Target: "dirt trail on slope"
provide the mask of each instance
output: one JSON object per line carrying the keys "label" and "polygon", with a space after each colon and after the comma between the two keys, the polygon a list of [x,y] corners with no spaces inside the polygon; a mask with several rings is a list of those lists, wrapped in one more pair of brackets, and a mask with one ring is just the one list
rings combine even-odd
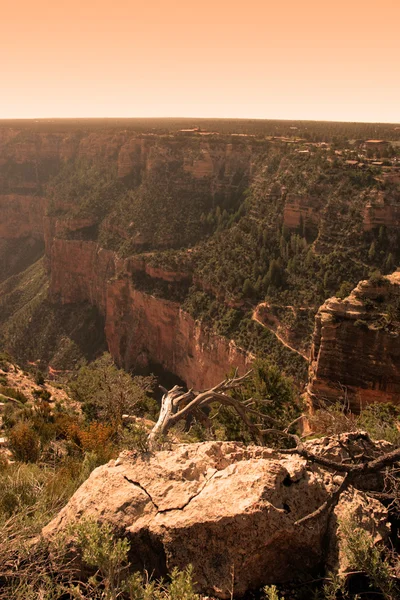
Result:
{"label": "dirt trail on slope", "polygon": [[286,347],[290,350],[298,354],[308,362],[309,360],[309,356],[288,343],[278,332],[277,330],[267,324],[258,317],[258,310],[260,306],[267,306],[267,303],[260,303],[254,310],[252,314],[252,319],[259,324],[273,333],[280,342]]}

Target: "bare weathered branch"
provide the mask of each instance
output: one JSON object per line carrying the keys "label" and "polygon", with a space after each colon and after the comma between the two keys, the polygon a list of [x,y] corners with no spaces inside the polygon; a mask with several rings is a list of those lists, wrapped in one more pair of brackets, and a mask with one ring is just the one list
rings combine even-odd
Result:
{"label": "bare weathered branch", "polygon": [[223,406],[228,406],[236,412],[256,438],[261,440],[259,433],[259,428],[249,419],[248,415],[255,415],[263,419],[267,419],[273,423],[278,424],[278,421],[256,410],[253,406],[254,400],[251,398],[245,401],[238,400],[228,395],[227,392],[240,386],[251,374],[251,370],[239,377],[236,370],[233,378],[227,378],[211,388],[200,392],[196,392],[191,389],[185,392],[180,386],[174,386],[171,390],[164,392],[162,399],[160,412],[157,422],[150,433],[149,438],[150,446],[158,435],[165,435],[171,427],[188,416],[216,401]]}

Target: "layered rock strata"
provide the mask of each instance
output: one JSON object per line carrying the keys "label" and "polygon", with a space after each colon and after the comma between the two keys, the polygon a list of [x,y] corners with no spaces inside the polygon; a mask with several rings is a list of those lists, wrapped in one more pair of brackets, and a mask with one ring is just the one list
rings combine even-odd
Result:
{"label": "layered rock strata", "polygon": [[[112,252],[102,249],[95,243],[76,240],[53,239],[50,245],[50,261],[58,268],[52,268],[50,274],[50,291],[52,299],[63,304],[76,303],[87,301],[98,307],[105,320],[105,332],[110,352],[117,363],[127,369],[157,364],[181,378],[190,386],[199,389],[212,386],[224,379],[231,369],[236,368],[243,374],[248,368],[254,357],[237,347],[234,342],[212,333],[183,310],[178,303],[155,297],[135,288],[134,277],[139,272],[146,272],[146,263],[133,259],[120,259]],[[184,275],[157,269],[156,275],[168,282]]]}
{"label": "layered rock strata", "polygon": [[317,313],[311,353],[310,378],[308,388],[308,396],[314,408],[338,402],[357,413],[366,404],[377,402],[400,404],[400,272],[396,272],[391,275],[374,281],[362,281],[346,299],[331,298],[324,303]]}
{"label": "layered rock strata", "polygon": [[[180,162],[187,180],[178,182],[180,187],[194,184],[202,187],[212,197],[216,194],[228,194],[238,186],[236,179],[250,173],[254,153],[250,139],[235,143],[223,138],[216,140],[196,140],[123,131],[103,132],[58,131],[46,133],[29,130],[20,131],[2,127],[0,131],[0,205],[2,216],[0,227],[0,260],[10,262],[0,272],[0,278],[7,278],[19,264],[21,269],[29,264],[29,255],[34,261],[45,243],[45,257],[50,279],[50,300],[64,304],[90,302],[105,318],[107,339],[110,351],[117,362],[127,368],[155,363],[176,374],[189,385],[198,388],[214,385],[236,366],[243,373],[253,358],[225,338],[213,335],[181,309],[178,303],[158,298],[135,287],[135,278],[141,275],[158,282],[188,285],[192,278],[188,273],[167,270],[151,265],[142,257],[119,258],[115,253],[101,248],[95,240],[96,217],[72,217],[74,206],[67,205],[62,198],[53,199],[49,216],[49,199],[44,196],[46,182],[71,160],[115,166],[118,177],[128,182],[128,187],[133,188],[162,165]],[[132,233],[128,223],[117,232],[122,239],[131,239]],[[21,259],[10,242],[24,244]],[[138,232],[136,242],[139,247],[147,240]],[[116,225],[105,222],[104,227],[111,230]]]}

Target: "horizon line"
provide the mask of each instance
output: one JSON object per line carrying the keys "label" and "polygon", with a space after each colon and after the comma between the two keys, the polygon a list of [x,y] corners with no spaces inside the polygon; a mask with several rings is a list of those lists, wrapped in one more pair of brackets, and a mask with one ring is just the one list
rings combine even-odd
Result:
{"label": "horizon line", "polygon": [[100,117],[76,116],[59,116],[55,117],[0,117],[0,122],[11,121],[33,121],[37,122],[44,121],[70,120],[68,121],[81,120],[89,120],[93,121],[98,120],[156,120],[160,121],[165,120],[186,120],[231,121],[267,121],[290,122],[319,123],[337,123],[360,124],[385,125],[400,125],[400,121],[361,121],[353,120],[321,119],[287,118],[259,117],[223,117],[217,116],[213,117],[205,116],[104,116]]}

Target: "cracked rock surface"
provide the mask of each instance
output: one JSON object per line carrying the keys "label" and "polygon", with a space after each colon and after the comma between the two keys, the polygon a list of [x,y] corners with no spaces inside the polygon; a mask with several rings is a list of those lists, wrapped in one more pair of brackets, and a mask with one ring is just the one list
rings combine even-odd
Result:
{"label": "cracked rock surface", "polygon": [[[298,527],[294,522],[318,508],[338,485],[337,477],[295,455],[283,455],[269,448],[242,445],[234,442],[206,442],[177,446],[174,450],[142,455],[125,452],[116,460],[96,469],[59,514],[44,530],[44,536],[50,536],[66,528],[70,523],[85,517],[93,517],[100,521],[111,523],[118,534],[128,537],[131,545],[130,560],[133,569],[143,569],[161,576],[175,567],[183,568],[189,563],[193,565],[195,578],[200,592],[222,598],[230,598],[233,583],[236,597],[265,584],[286,582],[313,574],[320,564],[324,549],[327,518],[323,515]],[[357,512],[367,529],[384,532],[385,511],[379,502],[365,497],[363,493],[354,490],[345,495],[335,510],[334,520],[342,513]],[[337,526],[331,524],[333,542],[329,550],[331,563],[340,557],[336,534]]]}

